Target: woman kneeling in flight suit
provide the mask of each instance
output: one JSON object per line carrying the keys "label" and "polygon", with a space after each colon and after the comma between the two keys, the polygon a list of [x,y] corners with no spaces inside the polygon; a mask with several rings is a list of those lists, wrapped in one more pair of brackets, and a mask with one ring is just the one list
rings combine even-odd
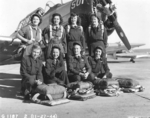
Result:
{"label": "woman kneeling in flight suit", "polygon": [[69,56],[68,67],[68,73],[69,81],[72,82],[83,81],[87,80],[88,77],[91,71],[91,69],[87,59],[86,56],[82,55],[81,53],[81,49],[82,47],[80,43],[74,43],[73,46],[73,55],[71,55]]}
{"label": "woman kneeling in flight suit", "polygon": [[32,53],[28,56],[23,57],[22,62],[21,60],[21,64],[20,73],[22,77],[21,86],[21,90],[25,97],[25,99],[30,99],[30,95],[32,94],[34,89],[39,85],[42,84],[43,81],[42,68],[43,65],[41,60],[39,58],[42,52],[40,46],[38,45],[33,45],[31,52]]}
{"label": "woman kneeling in flight suit", "polygon": [[103,48],[104,47],[98,46],[93,50],[94,56],[90,56],[88,59],[89,63],[91,67],[91,71],[92,71],[90,75],[90,77],[92,80],[93,81],[98,79],[102,79],[105,75],[106,77],[107,78],[112,78],[112,73],[110,73],[110,70],[107,64],[107,62],[106,58],[102,58]]}
{"label": "woman kneeling in flight suit", "polygon": [[52,49],[52,51],[49,58],[46,60],[46,64],[45,71],[46,75],[45,82],[46,84],[57,83],[57,84],[67,86],[69,83],[67,73],[65,70],[64,62],[62,58],[60,56],[61,54],[60,47],[56,46],[53,46]]}

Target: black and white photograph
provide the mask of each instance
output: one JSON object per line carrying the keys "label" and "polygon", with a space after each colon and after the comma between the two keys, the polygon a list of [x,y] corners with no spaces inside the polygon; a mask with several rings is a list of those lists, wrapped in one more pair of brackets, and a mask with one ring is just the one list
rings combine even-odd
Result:
{"label": "black and white photograph", "polygon": [[0,0],[0,87],[0,118],[150,118],[150,38],[150,0]]}

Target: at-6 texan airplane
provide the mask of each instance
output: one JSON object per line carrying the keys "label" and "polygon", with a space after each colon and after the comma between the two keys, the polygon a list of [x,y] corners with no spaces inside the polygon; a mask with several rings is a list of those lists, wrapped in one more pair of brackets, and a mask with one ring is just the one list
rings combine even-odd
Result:
{"label": "at-6 texan airplane", "polygon": [[[114,30],[115,30],[122,41],[124,45],[119,44],[121,43],[108,44],[108,46],[106,49],[108,55],[112,55],[115,58],[121,57],[130,58],[133,63],[135,61],[133,60],[139,56],[134,54],[127,52],[129,53],[119,53],[118,55],[118,52],[122,52],[124,50],[131,50],[132,48],[137,47],[144,45],[144,44],[130,44],[123,30],[119,24],[117,20],[117,15],[115,9],[115,5],[110,1],[112,0],[73,0],[71,1],[63,4],[52,4],[54,3],[50,1],[46,3],[46,5],[45,9],[41,8],[38,8],[29,14],[22,20],[20,22],[18,26],[18,30],[29,23],[29,20],[32,14],[37,13],[39,13],[42,17],[42,22],[40,26],[40,27],[42,30],[50,24],[49,19],[50,18],[51,18],[53,13],[59,13],[62,15],[64,23],[63,21],[63,23],[64,27],[68,22],[68,17],[69,19],[70,15],[72,12],[77,14],[81,17],[82,23],[84,30],[87,29],[89,22],[89,18],[90,14],[94,14],[98,15],[101,14],[105,14],[107,18],[105,26],[107,29],[107,34],[110,35],[112,34]],[[8,57],[13,54],[19,45],[20,43],[20,41],[16,40],[14,40],[17,32],[16,30],[10,37],[0,36],[0,61],[2,63],[8,60]],[[48,7],[48,11],[47,9]]]}

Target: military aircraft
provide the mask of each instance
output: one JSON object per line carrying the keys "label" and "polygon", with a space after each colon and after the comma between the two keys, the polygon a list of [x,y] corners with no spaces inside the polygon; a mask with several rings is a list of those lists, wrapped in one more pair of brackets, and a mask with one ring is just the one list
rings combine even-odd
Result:
{"label": "military aircraft", "polygon": [[[119,46],[116,42],[115,44],[116,46],[109,45],[106,50],[107,50],[107,54],[111,54],[115,55],[116,52],[124,50],[130,50],[132,47],[129,42],[124,32],[118,22],[116,13],[112,8],[108,7],[111,2],[110,0],[73,0],[71,1],[63,4],[49,5],[49,1],[46,5],[45,10],[42,8],[38,8],[29,14],[22,20],[20,22],[17,29],[18,30],[22,27],[28,24],[30,19],[31,15],[35,13],[39,13],[39,11],[43,11],[41,15],[42,17],[42,22],[40,26],[40,27],[42,30],[50,24],[49,18],[50,20],[51,18],[53,13],[60,13],[62,16],[64,22],[63,23],[64,27],[68,22],[68,18],[70,17],[70,13],[74,12],[80,16],[83,22],[82,23],[83,28],[85,29],[88,27],[89,21],[89,16],[92,14],[101,14],[101,12],[106,11],[107,19],[106,23],[107,22],[106,26],[108,34],[109,36],[115,30],[125,46]],[[1,52],[0,53],[6,55],[7,53],[7,57],[13,54],[18,46],[19,45],[19,41],[14,40],[12,45],[12,41],[9,40],[9,41],[5,39],[11,39],[9,38],[15,39],[16,31],[9,37],[0,37]],[[2,59],[0,59],[1,62],[1,60],[5,61],[2,57]],[[49,7],[49,8],[47,11],[46,8]],[[101,8],[99,7],[101,4]]]}
{"label": "military aircraft", "polygon": [[[150,57],[150,54],[142,54],[131,52],[129,52],[127,48],[124,45],[124,44],[116,42],[117,43],[109,43],[107,48],[106,49],[106,53],[107,51],[108,58],[114,59],[123,58],[129,58],[131,62],[135,63],[135,59],[138,58],[146,57]],[[9,64],[18,63],[18,61],[14,60],[10,62],[11,58],[12,55],[16,53],[16,50],[20,43],[20,39],[19,41],[18,39],[13,42],[13,44],[11,44],[12,40],[11,42],[12,39],[8,37],[1,37],[0,35],[0,64],[4,65],[5,64]],[[131,47],[132,49],[138,47],[145,45],[146,44],[131,43]]]}
{"label": "military aircraft", "polygon": [[108,47],[106,49],[106,53],[107,51],[108,58],[112,58],[117,60],[119,58],[129,58],[130,60],[130,62],[135,63],[135,59],[140,58],[150,57],[150,55],[147,51],[146,53],[141,52],[143,53],[138,53],[132,49],[135,49],[133,48],[139,47],[145,45],[145,44],[136,43],[132,43],[131,46],[132,50],[128,51],[126,47],[121,43],[119,42],[115,42],[117,43],[110,43]]}

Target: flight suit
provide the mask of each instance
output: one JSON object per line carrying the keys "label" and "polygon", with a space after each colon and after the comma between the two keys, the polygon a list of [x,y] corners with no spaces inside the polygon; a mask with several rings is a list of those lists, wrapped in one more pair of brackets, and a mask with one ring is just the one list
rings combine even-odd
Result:
{"label": "flight suit", "polygon": [[80,72],[84,73],[85,71],[90,73],[91,72],[91,68],[86,57],[85,56],[77,57],[73,56],[69,56],[69,61],[68,65],[69,63],[68,68],[69,66],[68,70],[68,74],[69,80],[70,82],[74,82],[83,80],[81,76],[79,74]]}
{"label": "flight suit", "polygon": [[37,85],[36,84],[35,80],[40,80],[42,83],[43,81],[42,68],[43,64],[42,66],[42,61],[39,59],[34,60],[32,57],[33,56],[27,56],[23,57],[23,58],[21,62],[20,73],[22,77],[21,84],[21,89],[24,94],[24,92],[26,88],[29,92],[33,92],[31,91],[36,88]]}
{"label": "flight suit", "polygon": [[18,33],[23,37],[29,40],[34,39],[35,39],[32,44],[28,44],[26,43],[27,42],[21,41],[21,43],[17,51],[17,55],[16,53],[13,58],[17,60],[21,60],[22,58],[23,57],[31,54],[31,50],[33,45],[36,44],[36,45],[40,45],[40,41],[42,40],[42,36],[41,29],[37,27],[37,28],[32,27],[32,25],[28,25],[24,27],[19,30]]}
{"label": "flight suit", "polygon": [[66,29],[67,31],[69,26],[70,30],[68,33],[66,30],[67,34],[66,32],[67,46],[67,55],[70,56],[68,55],[73,55],[73,51],[72,53],[73,49],[73,44],[76,43],[80,43],[82,47],[82,51],[85,51],[85,39],[80,27],[80,26],[73,27],[69,25],[66,27]]}
{"label": "flight suit", "polygon": [[48,59],[50,57],[52,48],[53,46],[57,46],[61,49],[61,53],[63,54],[67,53],[66,37],[66,34],[64,29],[63,26],[59,25],[61,26],[57,28],[55,26],[51,25],[47,27],[46,27],[43,32],[43,36],[45,41],[49,41],[46,43],[48,43],[46,51],[45,58]]}
{"label": "flight suit", "polygon": [[99,78],[103,78],[105,74],[107,77],[109,73],[110,75],[110,70],[108,66],[107,61],[104,57],[104,59],[99,59],[97,60],[93,57],[89,56],[88,61],[91,67],[91,72],[92,76],[91,74],[92,77],[91,77],[93,81],[95,76]]}
{"label": "flight suit", "polygon": [[45,70],[46,76],[45,80],[44,80],[46,84],[56,83],[62,85],[68,85],[69,83],[67,73],[65,70],[64,61],[61,59],[54,60],[53,58],[50,58],[46,60],[46,65]]}
{"label": "flight suit", "polygon": [[99,23],[98,27],[92,27],[91,25],[91,27],[87,34],[87,43],[89,51],[89,55],[92,56],[94,55],[93,50],[98,46],[104,47],[103,48],[103,57],[106,57],[106,49],[105,49],[107,45],[107,41],[108,37],[107,36],[107,32],[104,26],[102,30],[102,27]]}

